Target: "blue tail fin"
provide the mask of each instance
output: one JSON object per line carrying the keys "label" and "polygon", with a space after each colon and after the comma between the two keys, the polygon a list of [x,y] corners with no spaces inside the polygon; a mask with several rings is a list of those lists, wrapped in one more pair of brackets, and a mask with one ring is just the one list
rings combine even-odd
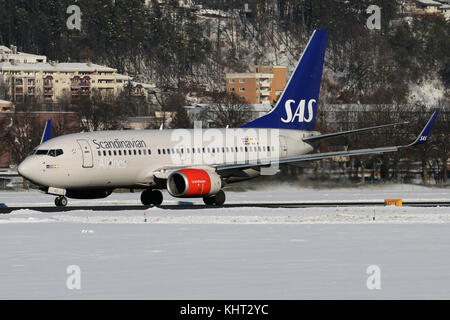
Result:
{"label": "blue tail fin", "polygon": [[242,126],[244,128],[273,128],[286,129],[309,130],[314,130],[315,120],[317,112],[318,100],[322,76],[323,66],[328,34],[328,30],[315,30],[286,87],[274,109],[269,113],[261,117]]}
{"label": "blue tail fin", "polygon": [[42,135],[40,144],[44,143],[46,141],[51,139],[51,120],[47,120],[46,123],[44,130]]}

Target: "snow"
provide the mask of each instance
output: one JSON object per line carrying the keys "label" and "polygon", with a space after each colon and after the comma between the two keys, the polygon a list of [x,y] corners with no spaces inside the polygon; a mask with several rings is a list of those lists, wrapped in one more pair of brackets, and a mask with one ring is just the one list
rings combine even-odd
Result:
{"label": "snow", "polygon": [[[147,222],[144,222],[144,210],[122,211],[101,211],[83,210],[64,212],[43,213],[32,209],[16,210],[8,215],[0,215],[0,299],[98,299],[365,299],[449,299],[450,271],[450,209],[445,207],[436,208],[362,206],[356,207],[270,208],[231,208],[172,210],[153,208],[145,210]],[[253,203],[279,201],[372,200],[390,198],[399,198],[415,200],[447,200],[450,196],[450,189],[413,186],[395,186],[330,189],[297,188],[285,185],[245,192],[227,192],[228,203]],[[51,205],[54,198],[35,192],[0,192],[0,201],[10,205]],[[98,201],[70,200],[69,205],[138,204],[139,194],[119,194]],[[81,271],[81,290],[71,290],[66,287],[67,268],[72,265],[79,266]],[[377,265],[381,270],[381,290],[369,290],[366,285],[369,265]],[[167,198],[167,203],[174,203],[180,199]],[[372,221],[375,208],[376,221]]]}

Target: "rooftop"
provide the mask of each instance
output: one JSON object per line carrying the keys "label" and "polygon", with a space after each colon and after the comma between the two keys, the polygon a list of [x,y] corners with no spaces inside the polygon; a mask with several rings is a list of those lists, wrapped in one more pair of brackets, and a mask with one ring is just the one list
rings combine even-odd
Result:
{"label": "rooftop", "polygon": [[117,70],[109,67],[88,63],[58,63],[54,64],[48,63],[38,63],[34,64],[22,63],[12,64],[9,62],[2,62],[0,65],[0,69],[12,71],[19,71],[23,70],[30,71],[51,71],[55,72],[62,71],[82,71],[93,72],[97,71],[110,72],[116,72]]}
{"label": "rooftop", "polygon": [[443,4],[441,3],[436,1],[430,0],[417,0],[417,2],[419,2],[421,4],[429,6],[440,6]]}

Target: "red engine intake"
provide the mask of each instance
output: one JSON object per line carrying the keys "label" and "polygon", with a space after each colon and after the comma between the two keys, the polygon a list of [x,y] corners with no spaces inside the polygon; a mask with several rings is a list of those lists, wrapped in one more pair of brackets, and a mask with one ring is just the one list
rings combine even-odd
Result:
{"label": "red engine intake", "polygon": [[222,188],[222,182],[220,176],[215,173],[210,173],[201,169],[181,169],[170,174],[167,181],[167,189],[170,195],[177,197],[201,197],[216,194]]}

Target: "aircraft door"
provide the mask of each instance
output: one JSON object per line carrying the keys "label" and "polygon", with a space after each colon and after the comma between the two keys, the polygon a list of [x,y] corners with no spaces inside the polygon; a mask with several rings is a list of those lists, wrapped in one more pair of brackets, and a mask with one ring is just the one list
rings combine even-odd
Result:
{"label": "aircraft door", "polygon": [[282,136],[280,136],[280,157],[286,157],[288,153],[287,146],[287,142],[286,137]]}
{"label": "aircraft door", "polygon": [[81,139],[79,140],[77,140],[82,152],[82,160],[83,162],[82,167],[85,168],[92,168],[93,166],[93,156],[91,148],[87,140]]}

